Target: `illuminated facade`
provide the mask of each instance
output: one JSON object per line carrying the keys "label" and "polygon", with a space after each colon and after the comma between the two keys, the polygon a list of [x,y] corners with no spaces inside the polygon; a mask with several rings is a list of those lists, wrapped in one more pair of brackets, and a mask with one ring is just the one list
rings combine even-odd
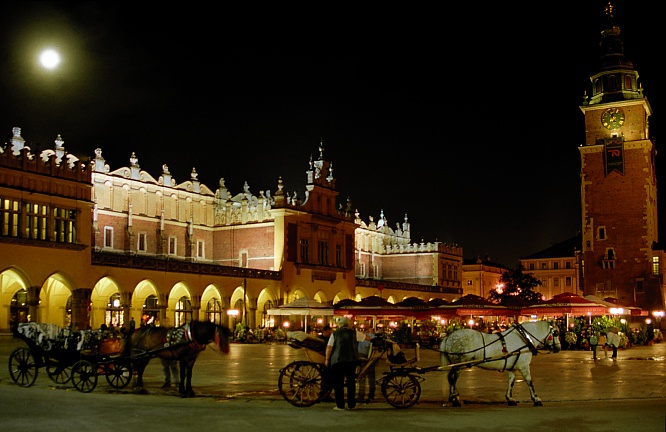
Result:
{"label": "illuminated facade", "polygon": [[[20,129],[15,127],[11,144],[2,149],[0,164],[0,196],[3,206],[2,255],[0,259],[0,282],[2,305],[0,329],[8,329],[12,321],[28,320],[95,328],[103,324],[123,325],[131,319],[177,325],[194,318],[234,325],[243,321],[250,327],[269,325],[266,310],[304,296],[331,305],[342,299],[381,295],[396,302],[408,297],[453,299],[461,296],[462,248],[438,243],[410,244],[408,222],[394,231],[373,223],[365,224],[349,203],[339,204],[331,164],[324,159],[322,146],[317,160],[311,160],[306,171],[306,189],[303,200],[285,193],[281,178],[274,193],[267,190],[254,195],[246,183],[242,193],[231,194],[222,178],[215,192],[199,182],[194,168],[189,179],[178,184],[165,164],[157,178],[141,169],[138,158],[132,153],[127,167],[113,169],[107,165],[100,148],[87,166],[65,151],[63,139],[57,137],[55,149],[33,155],[21,135]],[[373,247],[358,246],[371,237]],[[359,268],[372,269],[372,273],[359,272]]]}

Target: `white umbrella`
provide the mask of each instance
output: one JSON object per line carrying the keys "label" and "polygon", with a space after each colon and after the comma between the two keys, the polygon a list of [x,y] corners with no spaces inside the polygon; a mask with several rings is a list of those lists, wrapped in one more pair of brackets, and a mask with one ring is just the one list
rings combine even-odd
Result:
{"label": "white umbrella", "polygon": [[307,332],[307,316],[319,315],[326,316],[334,316],[334,311],[332,308],[317,301],[306,297],[302,297],[290,303],[267,310],[267,315],[301,315],[306,317],[305,320],[304,331]]}

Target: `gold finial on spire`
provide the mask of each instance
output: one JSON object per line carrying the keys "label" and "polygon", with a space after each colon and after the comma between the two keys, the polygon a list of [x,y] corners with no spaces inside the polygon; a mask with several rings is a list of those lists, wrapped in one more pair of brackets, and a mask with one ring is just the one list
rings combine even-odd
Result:
{"label": "gold finial on spire", "polygon": [[605,6],[604,11],[606,14],[607,15],[612,18],[614,8],[611,2],[609,1],[607,5]]}

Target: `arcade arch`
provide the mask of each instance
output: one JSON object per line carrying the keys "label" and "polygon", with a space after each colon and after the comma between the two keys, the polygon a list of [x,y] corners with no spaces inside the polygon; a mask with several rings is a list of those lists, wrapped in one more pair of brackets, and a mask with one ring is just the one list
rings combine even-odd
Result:
{"label": "arcade arch", "polygon": [[43,283],[39,296],[39,306],[38,311],[39,317],[34,321],[51,323],[61,327],[67,327],[71,325],[72,313],[71,304],[72,298],[73,284],[66,276],[60,273],[54,273]]}
{"label": "arcade arch", "polygon": [[26,276],[19,269],[9,268],[0,273],[0,303],[3,307],[0,307],[0,322],[3,326],[9,328],[11,323],[16,322],[26,322],[31,319],[28,304],[28,288],[30,285]]}

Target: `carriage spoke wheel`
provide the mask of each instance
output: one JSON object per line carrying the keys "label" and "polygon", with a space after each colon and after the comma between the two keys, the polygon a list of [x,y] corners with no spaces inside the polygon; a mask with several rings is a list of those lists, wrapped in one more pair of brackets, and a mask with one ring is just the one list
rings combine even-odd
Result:
{"label": "carriage spoke wheel", "polygon": [[97,371],[98,367],[86,360],[79,360],[72,368],[72,382],[75,388],[81,392],[88,393],[94,390],[97,384],[98,378]]}
{"label": "carriage spoke wheel", "polygon": [[125,362],[120,361],[116,361],[109,364],[105,366],[105,376],[108,383],[113,387],[117,389],[121,389],[127,386],[130,382],[132,378],[132,369],[130,364]]}
{"label": "carriage spoke wheel", "polygon": [[50,379],[57,384],[64,384],[70,381],[71,375],[72,365],[65,362],[54,359],[50,357],[47,361],[46,371]]}
{"label": "carriage spoke wheel", "polygon": [[10,356],[8,365],[11,378],[18,386],[27,387],[32,386],[36,380],[38,373],[38,368],[34,357],[29,349],[19,347],[12,352]]}
{"label": "carriage spoke wheel", "polygon": [[383,395],[389,404],[396,408],[409,408],[418,402],[421,392],[420,380],[415,376],[407,374],[390,374],[382,381],[381,390]]}
{"label": "carriage spoke wheel", "polygon": [[281,370],[278,381],[278,388],[280,393],[286,401],[295,406],[300,407],[308,407],[314,405],[326,394],[328,389],[323,389],[323,367],[319,364],[306,361],[297,361],[291,363]]}

